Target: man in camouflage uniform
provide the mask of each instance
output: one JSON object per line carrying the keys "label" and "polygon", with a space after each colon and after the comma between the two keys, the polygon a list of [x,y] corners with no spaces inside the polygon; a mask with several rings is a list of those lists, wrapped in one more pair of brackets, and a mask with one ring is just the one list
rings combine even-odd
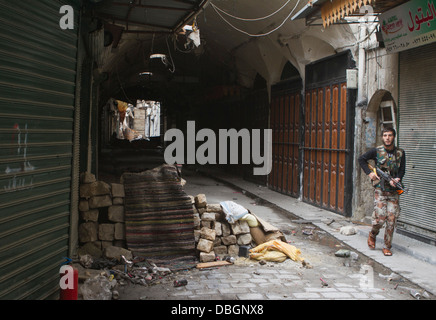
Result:
{"label": "man in camouflage uniform", "polygon": [[384,237],[384,246],[382,250],[385,256],[391,256],[392,239],[397,219],[400,213],[399,198],[394,182],[382,181],[379,176],[369,168],[368,161],[373,159],[375,166],[388,173],[399,183],[405,174],[405,163],[406,159],[404,150],[396,147],[394,142],[396,133],[393,128],[383,128],[382,135],[383,145],[371,149],[359,157],[358,161],[363,170],[370,178],[373,182],[374,188],[374,211],[372,217],[372,229],[369,234],[368,241],[368,245],[370,249],[375,249],[376,237],[383,226],[386,222],[386,227]]}

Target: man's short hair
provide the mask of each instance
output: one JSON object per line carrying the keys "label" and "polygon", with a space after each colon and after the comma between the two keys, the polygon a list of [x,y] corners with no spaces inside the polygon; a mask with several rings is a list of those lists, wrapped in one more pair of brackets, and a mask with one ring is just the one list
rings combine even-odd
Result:
{"label": "man's short hair", "polygon": [[394,128],[390,127],[387,127],[383,128],[381,133],[382,135],[386,132],[392,132],[392,133],[394,137],[396,136],[396,132]]}

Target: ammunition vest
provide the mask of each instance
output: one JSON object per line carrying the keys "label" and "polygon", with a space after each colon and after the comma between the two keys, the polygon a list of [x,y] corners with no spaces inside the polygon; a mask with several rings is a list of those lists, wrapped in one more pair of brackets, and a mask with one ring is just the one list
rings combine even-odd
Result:
{"label": "ammunition vest", "polygon": [[[393,153],[388,153],[388,152],[383,145],[376,147],[377,153],[377,158],[376,165],[382,170],[389,173],[394,179],[397,175],[402,160],[403,154],[403,149],[397,147],[391,152]],[[395,191],[395,188],[390,185],[388,181],[381,180],[375,187],[379,187],[385,191]]]}

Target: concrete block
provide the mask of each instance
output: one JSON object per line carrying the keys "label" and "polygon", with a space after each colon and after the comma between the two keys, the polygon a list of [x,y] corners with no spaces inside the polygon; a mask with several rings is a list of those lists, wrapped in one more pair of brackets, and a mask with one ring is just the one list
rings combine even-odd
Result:
{"label": "concrete block", "polygon": [[212,251],[213,247],[213,241],[211,241],[206,239],[200,238],[197,246],[197,250],[208,253]]}
{"label": "concrete block", "polygon": [[215,221],[215,213],[213,212],[204,212],[201,216],[201,220],[204,221]]}
{"label": "concrete block", "polygon": [[113,183],[112,182],[111,187],[112,197],[118,197],[123,198],[125,197],[125,193],[124,186],[123,184]]}
{"label": "concrete block", "polygon": [[216,233],[216,236],[222,236],[222,224],[219,222],[215,222],[214,225],[214,229]]}
{"label": "concrete block", "polygon": [[210,262],[215,261],[215,253],[216,252],[212,251],[207,253],[205,252],[200,252],[200,262],[204,263],[205,262]]}
{"label": "concrete block", "polygon": [[98,209],[95,209],[86,211],[80,213],[82,219],[86,221],[92,221],[96,222],[98,221],[99,211]]}
{"label": "concrete block", "polygon": [[88,200],[85,200],[83,199],[79,201],[79,211],[89,211],[89,205]]}
{"label": "concrete block", "polygon": [[215,230],[209,228],[203,227],[200,231],[200,236],[201,238],[209,240],[214,241],[216,237],[216,233]]}
{"label": "concrete block", "polygon": [[79,236],[79,241],[82,242],[93,242],[98,240],[98,227],[97,223],[93,222],[86,222],[79,225],[79,232],[78,230]]}
{"label": "concrete block", "polygon": [[219,256],[223,256],[227,254],[228,252],[228,247],[224,245],[220,245],[222,246],[215,246],[214,249],[215,254]]}
{"label": "concrete block", "polygon": [[233,245],[237,243],[237,239],[235,235],[230,235],[228,236],[222,237],[221,239],[223,244],[226,245]]}
{"label": "concrete block", "polygon": [[223,213],[223,210],[220,204],[207,204],[207,212]]}
{"label": "concrete block", "polygon": [[252,241],[252,239],[251,234],[247,233],[248,234],[242,234],[237,236],[237,244],[241,246],[247,245],[251,243]]}
{"label": "concrete block", "polygon": [[81,184],[79,189],[80,193],[80,197],[83,198],[88,199],[93,196],[106,195],[110,195],[110,186],[106,183],[102,181],[96,181],[91,183],[85,184]]}
{"label": "concrete block", "polygon": [[89,172],[84,172],[80,173],[80,182],[83,183],[91,183],[96,181],[95,175]]}
{"label": "concrete block", "polygon": [[225,223],[222,223],[222,235],[223,237],[231,235],[230,223],[229,225],[227,222],[223,222]]}
{"label": "concrete block", "polygon": [[114,240],[124,240],[125,238],[125,227],[124,223],[115,223],[114,226]]}
{"label": "concrete block", "polygon": [[113,241],[114,239],[114,224],[100,224],[98,228],[98,233],[100,241],[101,240]]}
{"label": "concrete block", "polygon": [[239,254],[239,246],[237,245],[229,245],[228,248],[228,255],[232,256],[233,257],[237,257]]}
{"label": "concrete block", "polygon": [[108,207],[112,205],[112,200],[110,196],[108,195],[105,195],[101,196],[95,196],[90,198],[89,201],[89,208],[92,209],[103,207]]}
{"label": "concrete block", "polygon": [[124,206],[117,205],[113,205],[108,208],[108,219],[113,222],[124,222]]}
{"label": "concrete block", "polygon": [[195,204],[197,208],[206,208],[207,204],[206,194],[199,194],[194,198],[195,200]]}

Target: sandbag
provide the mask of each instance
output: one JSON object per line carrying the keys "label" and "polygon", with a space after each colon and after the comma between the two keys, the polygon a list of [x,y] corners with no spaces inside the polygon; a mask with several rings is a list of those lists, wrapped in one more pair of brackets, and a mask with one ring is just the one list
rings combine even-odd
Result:
{"label": "sandbag", "polygon": [[239,220],[243,220],[247,221],[248,224],[250,228],[259,226],[259,223],[255,216],[249,213],[245,215]]}

